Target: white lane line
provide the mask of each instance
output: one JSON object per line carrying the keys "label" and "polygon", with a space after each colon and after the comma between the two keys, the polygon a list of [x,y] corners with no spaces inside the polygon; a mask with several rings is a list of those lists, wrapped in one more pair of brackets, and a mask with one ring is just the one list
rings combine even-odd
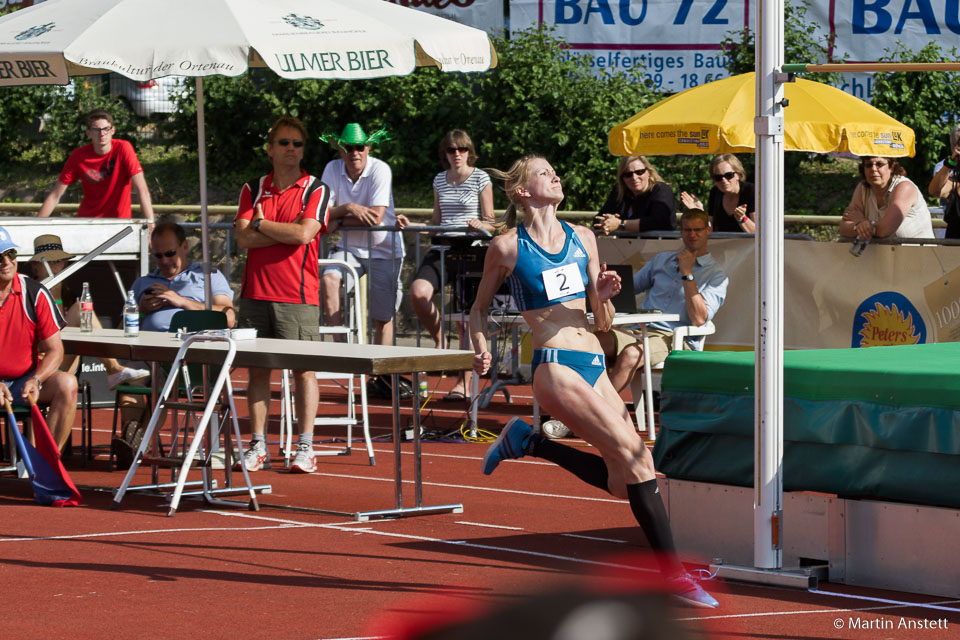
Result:
{"label": "white lane line", "polygon": [[582,535],[578,534],[566,533],[560,533],[561,536],[584,539],[594,541],[608,542],[621,544],[625,544],[628,542],[624,540],[606,538]]}
{"label": "white lane line", "polygon": [[296,524],[306,527],[325,528],[343,531],[357,532],[386,537],[435,543],[442,545],[450,545],[458,547],[463,547],[564,561],[574,563],[645,572],[658,573],[657,569],[651,569],[629,565],[605,562],[528,550],[519,549],[454,540],[449,540],[392,532],[373,530],[362,531],[337,525],[303,523],[295,520],[256,515],[246,513],[209,511],[207,512],[227,517],[235,517],[268,521],[287,524]]}
{"label": "white lane line", "polygon": [[[422,486],[428,486],[479,491],[518,494],[528,496],[556,498],[591,502],[624,503],[627,501],[611,498],[598,498],[566,495],[488,487],[483,487],[472,485],[463,485],[444,483],[428,482],[424,481]],[[315,477],[328,477],[376,481],[394,483],[394,478],[382,478],[365,476],[316,472],[309,475]],[[414,480],[404,480],[404,484],[413,484]]]}
{"label": "white lane line", "polygon": [[459,524],[464,525],[481,527],[499,529],[521,531],[525,530],[522,527],[518,527],[499,525],[484,523],[471,522],[467,521],[456,521],[455,524]]}
{"label": "white lane line", "polygon": [[14,542],[60,540],[68,540],[92,538],[137,535],[157,533],[190,532],[223,531],[246,531],[271,530],[293,528],[301,528],[309,525],[294,523],[281,525],[241,528],[219,527],[178,528],[168,529],[153,529],[95,533],[54,536],[7,538],[0,539],[0,543],[5,542]]}
{"label": "white lane line", "polygon": [[[879,611],[915,607],[922,607],[957,612],[957,609],[947,609],[943,607],[933,606],[938,604],[958,602],[956,601],[944,601],[924,604],[905,602],[901,604],[892,604],[870,607],[844,608],[817,609],[811,610],[796,610],[750,613],[678,618],[677,621],[711,620],[762,617],[784,616],[827,613],[833,614],[857,612]],[[855,598],[862,598],[858,596],[828,592],[822,592],[828,595],[841,596]],[[810,593],[818,593],[814,590],[809,590]],[[891,599],[891,603],[897,603]],[[877,599],[883,602],[884,599]]]}
{"label": "white lane line", "polygon": [[894,600],[870,596],[840,593],[815,589],[812,589],[807,592],[819,595],[866,600],[872,602],[884,603],[899,606],[928,608],[947,611],[956,613],[960,613],[960,609],[941,606],[935,606],[941,604],[960,604],[960,600],[950,600],[939,603],[918,603],[907,601]]}

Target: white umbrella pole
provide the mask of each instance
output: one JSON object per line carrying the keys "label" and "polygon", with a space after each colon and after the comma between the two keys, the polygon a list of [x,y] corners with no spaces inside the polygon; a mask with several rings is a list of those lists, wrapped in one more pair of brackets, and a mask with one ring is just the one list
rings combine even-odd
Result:
{"label": "white umbrella pole", "polygon": [[756,47],[757,117],[755,121],[756,144],[757,190],[757,299],[755,337],[755,426],[754,563],[760,569],[782,569],[782,474],[783,428],[783,234],[784,228],[783,195],[784,190],[783,85],[777,76],[784,62],[784,0],[759,0],[756,4],[757,43]]}
{"label": "white umbrella pole", "polygon": [[196,87],[198,146],[199,176],[201,215],[201,231],[202,261],[204,277],[204,291],[205,309],[209,311],[212,307],[211,270],[209,247],[208,212],[206,165],[203,84],[203,78],[198,76],[196,80]]}

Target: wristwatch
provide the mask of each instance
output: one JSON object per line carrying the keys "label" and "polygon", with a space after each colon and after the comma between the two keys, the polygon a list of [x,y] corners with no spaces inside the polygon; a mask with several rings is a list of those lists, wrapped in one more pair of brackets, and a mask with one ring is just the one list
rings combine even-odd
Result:
{"label": "wristwatch", "polygon": [[694,281],[695,279],[693,273],[685,275],[681,275],[681,279],[683,280],[690,281]]}
{"label": "wristwatch", "polygon": [[262,222],[263,218],[259,218],[254,220],[251,226],[255,231],[259,231],[259,227],[261,222]]}
{"label": "wristwatch", "polygon": [[42,389],[42,383],[38,376],[33,376],[32,379],[36,381],[38,389]]}

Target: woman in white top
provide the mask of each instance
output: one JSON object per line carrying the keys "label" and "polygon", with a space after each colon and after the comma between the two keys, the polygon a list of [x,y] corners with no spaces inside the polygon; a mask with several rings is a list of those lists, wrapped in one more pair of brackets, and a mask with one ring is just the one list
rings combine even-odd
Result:
{"label": "woman in white top", "polygon": [[[474,166],[477,159],[475,148],[468,134],[459,128],[446,133],[439,146],[439,157],[445,170],[436,175],[433,182],[434,194],[434,206],[430,226],[468,227],[472,230],[484,230],[491,233],[494,229],[494,219],[492,184],[488,174]],[[439,249],[431,248],[423,259],[410,289],[412,306],[421,323],[439,348],[441,344],[442,318],[432,299],[440,284],[440,271],[443,254]],[[452,401],[464,401],[467,395],[469,378],[462,376],[444,399]],[[434,245],[443,243],[442,239],[468,235],[465,231],[438,232]],[[455,283],[459,273],[454,262],[447,262],[446,282]],[[463,324],[458,322],[458,330],[462,345],[463,339]]]}
{"label": "woman in white top", "polygon": [[934,238],[930,213],[923,195],[915,184],[906,177],[906,173],[895,158],[868,156],[862,158],[858,170],[863,180],[857,185],[850,203],[844,212],[839,228],[842,237],[856,237],[867,241],[875,237]]}

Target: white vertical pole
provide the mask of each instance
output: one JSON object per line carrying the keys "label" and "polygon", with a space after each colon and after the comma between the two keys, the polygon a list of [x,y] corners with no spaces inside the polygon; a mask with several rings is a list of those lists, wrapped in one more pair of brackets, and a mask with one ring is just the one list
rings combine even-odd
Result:
{"label": "white vertical pole", "polygon": [[195,80],[196,86],[198,146],[199,176],[201,215],[201,233],[202,259],[204,278],[204,291],[205,309],[212,309],[211,270],[209,247],[208,211],[205,142],[205,129],[203,83],[203,78],[198,76]]}
{"label": "white vertical pole", "polygon": [[778,75],[783,64],[784,18],[784,0],[757,0],[756,5],[756,130],[757,204],[757,300],[755,336],[755,426],[754,563],[756,568],[777,569],[782,567],[780,531],[782,526],[783,375],[783,232],[784,228],[783,195],[784,189],[783,160],[783,86]]}

